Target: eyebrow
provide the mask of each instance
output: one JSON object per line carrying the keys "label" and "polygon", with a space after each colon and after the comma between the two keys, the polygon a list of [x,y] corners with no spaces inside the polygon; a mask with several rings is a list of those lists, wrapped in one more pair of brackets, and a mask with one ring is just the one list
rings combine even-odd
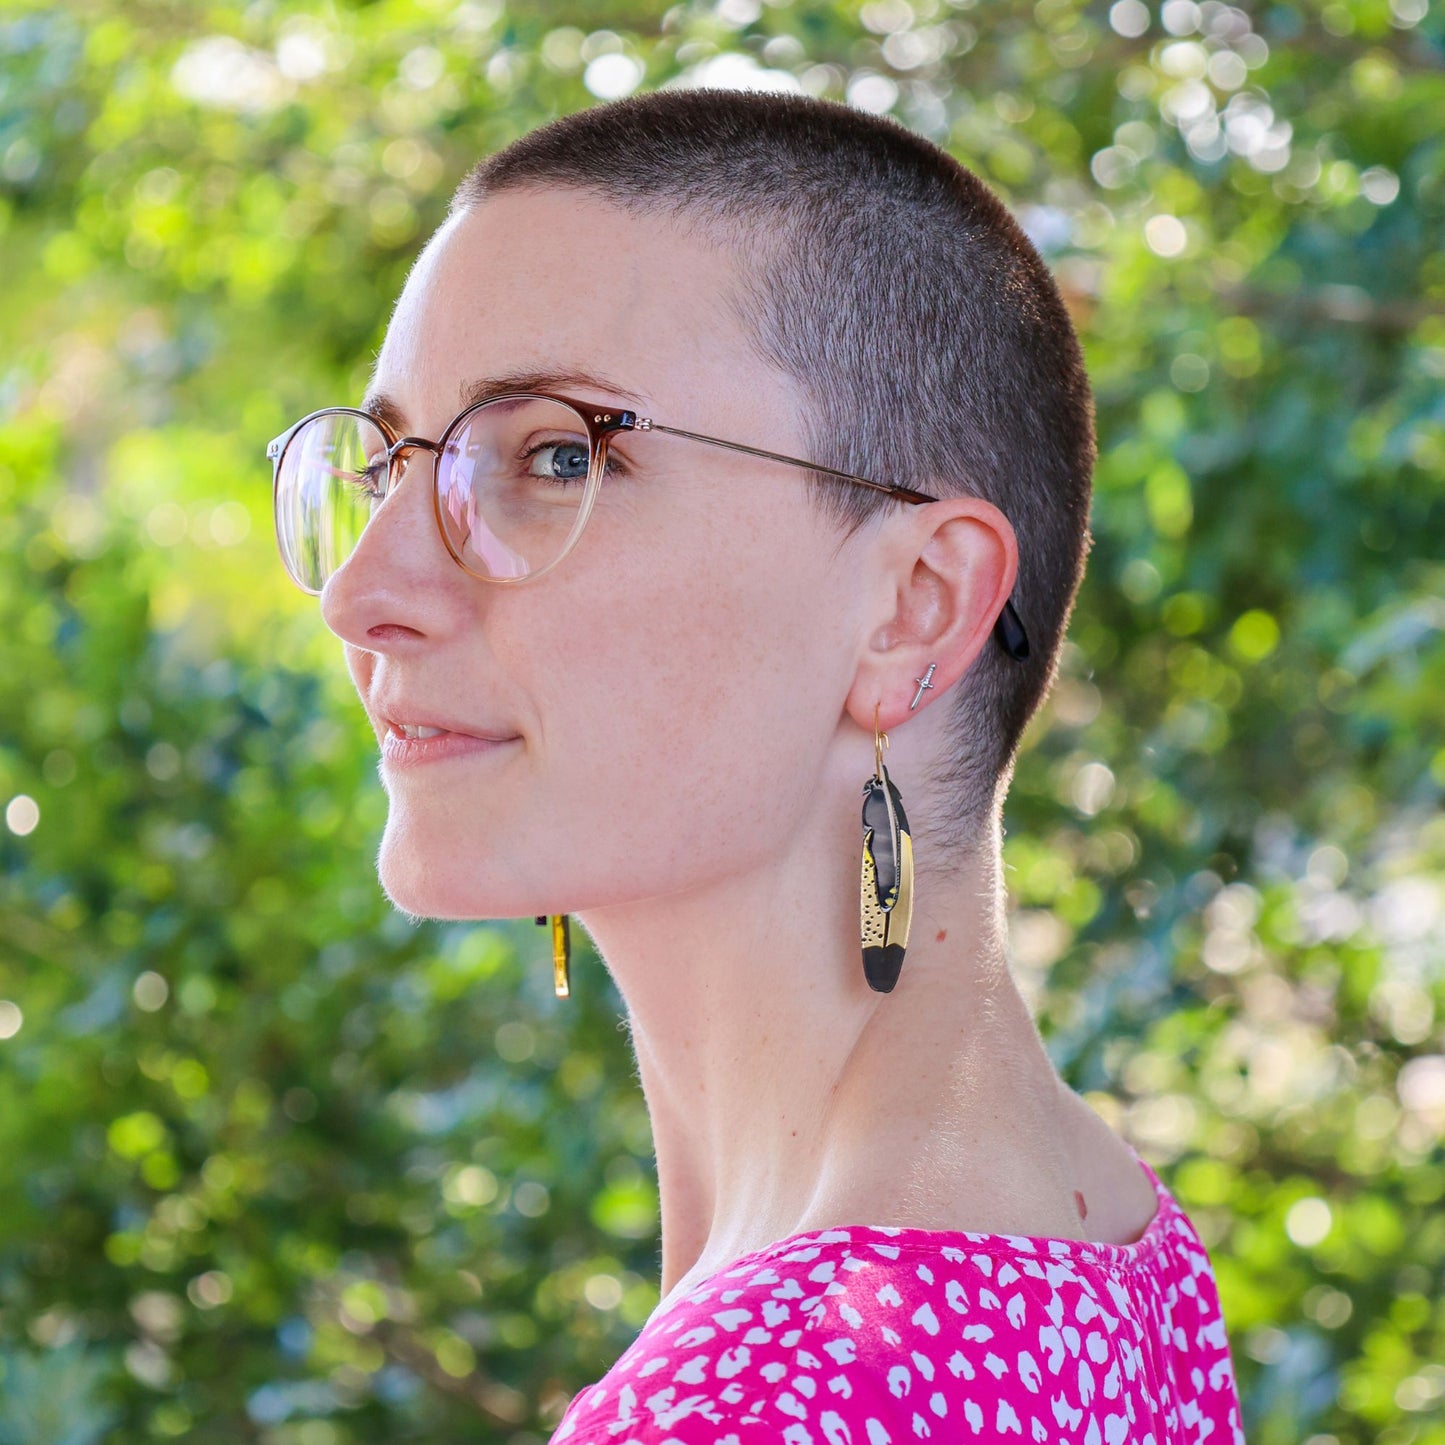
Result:
{"label": "eyebrow", "polygon": [[[460,387],[457,414],[482,401],[508,393],[534,392],[571,394],[574,390],[609,393],[614,396],[634,398],[645,407],[650,408],[650,402],[646,395],[593,372],[572,368],[537,370],[519,370],[476,379]],[[406,431],[404,408],[384,392],[369,392],[361,404],[361,409],[385,421],[401,434]]]}

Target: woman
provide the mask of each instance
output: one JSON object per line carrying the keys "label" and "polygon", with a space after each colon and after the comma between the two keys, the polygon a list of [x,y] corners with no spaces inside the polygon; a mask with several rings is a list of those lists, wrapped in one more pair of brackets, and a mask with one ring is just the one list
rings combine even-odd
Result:
{"label": "woman", "polygon": [[568,914],[585,926],[623,995],[656,1144],[662,1223],[662,1303],[606,1379],[576,1395],[553,1439],[574,1444],[997,1439],[1177,1442],[1241,1440],[1232,1368],[1207,1253],[1162,1182],[1055,1074],[1007,968],[998,818],[1020,732],[1047,690],[1086,551],[1093,412],[1076,339],[1051,277],[996,197],[941,151],[890,122],[803,98],[671,91],[599,107],[526,136],[473,171],[406,282],[362,407],[313,413],[273,443],[281,551],[296,582],[319,596],[379,739],[390,811],[378,866],[399,907],[440,918],[552,917],[558,994],[569,989]]}

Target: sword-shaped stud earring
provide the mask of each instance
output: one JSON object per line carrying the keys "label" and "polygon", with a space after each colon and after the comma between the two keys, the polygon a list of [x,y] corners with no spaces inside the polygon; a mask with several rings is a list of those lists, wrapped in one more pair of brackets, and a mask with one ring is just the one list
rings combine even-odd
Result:
{"label": "sword-shaped stud earring", "polygon": [[916,707],[924,691],[932,689],[934,685],[931,680],[937,664],[931,662],[923,678],[914,679],[918,686],[918,691],[910,706],[910,711]]}

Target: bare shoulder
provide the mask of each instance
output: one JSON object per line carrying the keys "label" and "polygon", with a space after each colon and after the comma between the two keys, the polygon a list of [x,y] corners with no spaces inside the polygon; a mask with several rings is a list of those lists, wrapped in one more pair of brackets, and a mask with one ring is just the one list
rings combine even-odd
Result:
{"label": "bare shoulder", "polygon": [[1115,1244],[1127,1244],[1138,1240],[1158,1210],[1158,1196],[1132,1150],[1086,1102],[1072,1091],[1061,1087],[1061,1138],[1067,1163],[1083,1203],[1077,1238]]}
{"label": "bare shoulder", "polygon": [[1137,1241],[1155,1217],[1159,1202],[1153,1185],[1130,1148],[1085,1101],[1059,1081],[1056,1093],[1044,1086],[1025,1108],[987,1118],[972,1114],[957,1127],[937,1126],[921,1149],[915,1140],[908,1156],[895,1147],[877,1149],[873,1168],[847,1180],[843,1187],[821,1194],[800,1227],[816,1230],[837,1224],[872,1223],[922,1229],[1063,1239],[1122,1245]]}
{"label": "bare shoulder", "polygon": [[995,1233],[1123,1245],[1138,1241],[1154,1218],[1160,1204],[1154,1186],[1127,1145],[1082,1101],[1073,1096],[1078,1108],[1067,1108],[1057,1129],[1046,1135],[1029,1135],[995,1144],[988,1167],[978,1167],[963,1187],[956,1202],[957,1221],[936,1226]]}

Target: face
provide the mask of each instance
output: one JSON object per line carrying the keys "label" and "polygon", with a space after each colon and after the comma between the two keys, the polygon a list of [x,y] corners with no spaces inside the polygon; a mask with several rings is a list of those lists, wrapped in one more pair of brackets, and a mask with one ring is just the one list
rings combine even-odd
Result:
{"label": "face", "polygon": [[[801,470],[657,433],[621,433],[582,539],[554,571],[514,586],[471,577],[450,558],[433,518],[431,456],[418,451],[321,597],[325,621],[343,639],[350,672],[380,742],[389,813],[379,864],[383,885],[397,906],[421,916],[503,918],[598,908],[697,887],[759,862],[760,839],[782,847],[815,802],[851,679],[858,604],[837,534],[814,516]],[[805,454],[795,385],[756,358],[726,302],[740,280],[726,250],[664,218],[630,214],[576,190],[505,192],[451,218],[431,241],[408,278],[378,359],[371,392],[388,398],[399,433],[438,438],[477,379],[530,372],[558,377],[551,390],[586,401],[627,406],[668,425],[796,456]],[[400,724],[442,728],[450,735],[419,746],[397,743]],[[608,386],[559,379],[578,372],[607,379]]]}

